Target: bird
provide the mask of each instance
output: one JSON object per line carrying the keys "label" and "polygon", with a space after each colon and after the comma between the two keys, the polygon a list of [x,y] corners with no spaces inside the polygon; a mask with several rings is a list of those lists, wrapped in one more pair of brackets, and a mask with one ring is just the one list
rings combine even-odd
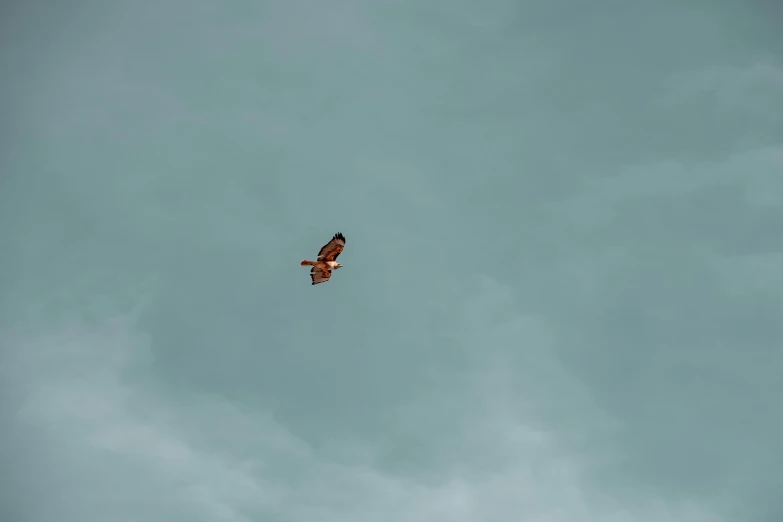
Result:
{"label": "bird", "polygon": [[312,266],[310,273],[312,285],[314,285],[328,281],[330,279],[332,271],[340,268],[343,266],[335,260],[344,249],[346,240],[342,233],[338,232],[328,243],[321,248],[316,261],[304,260],[300,262],[301,266]]}

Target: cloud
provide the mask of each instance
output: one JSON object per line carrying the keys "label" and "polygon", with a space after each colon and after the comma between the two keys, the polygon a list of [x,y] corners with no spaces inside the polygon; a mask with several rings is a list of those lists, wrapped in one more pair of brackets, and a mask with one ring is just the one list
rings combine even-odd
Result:
{"label": "cloud", "polygon": [[755,103],[759,94],[774,96],[783,85],[783,70],[772,60],[757,59],[751,63],[740,66],[724,65],[699,68],[672,76],[667,83],[668,91],[675,96],[702,96],[708,94],[716,95],[716,100],[727,107],[738,106],[747,106],[748,102]]}
{"label": "cloud", "polygon": [[702,67],[686,72],[672,75],[664,83],[662,110],[668,110],[675,114],[684,111],[693,115],[692,122],[698,122],[702,130],[708,128],[711,132],[696,135],[712,136],[725,133],[732,138],[715,152],[719,154],[763,146],[779,146],[783,129],[776,115],[783,109],[780,93],[783,82],[783,70],[776,60],[757,55],[740,65],[725,65]]}
{"label": "cloud", "polygon": [[[33,520],[205,520],[236,521],[263,520],[308,521],[456,521],[493,520],[564,521],[583,520],[620,521],[699,521],[718,520],[697,505],[669,505],[658,499],[621,497],[589,487],[589,458],[572,453],[535,415],[536,395],[521,396],[505,352],[488,349],[490,363],[465,376],[462,387],[441,390],[388,414],[389,429],[397,436],[427,425],[427,418],[440,418],[443,424],[427,444],[441,453],[436,466],[423,470],[402,472],[383,465],[384,447],[371,441],[336,441],[328,448],[315,448],[289,431],[268,411],[215,396],[180,392],[173,385],[150,378],[155,353],[133,314],[92,322],[77,320],[4,340],[9,347],[3,376],[17,403],[14,427],[15,468],[36,495],[48,500],[28,509]],[[542,339],[545,324],[508,315],[489,340],[492,345],[516,338]],[[468,313],[504,304],[501,286],[485,278]],[[549,377],[559,373],[564,386],[567,378],[552,360],[539,364],[539,370],[549,364]],[[488,325],[491,317],[478,317],[476,326]]]}

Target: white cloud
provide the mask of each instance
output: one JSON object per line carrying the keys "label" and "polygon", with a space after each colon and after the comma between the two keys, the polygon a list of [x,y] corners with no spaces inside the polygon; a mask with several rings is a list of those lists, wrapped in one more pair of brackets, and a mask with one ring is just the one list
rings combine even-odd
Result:
{"label": "white cloud", "polygon": [[740,66],[727,65],[707,67],[671,76],[664,86],[665,91],[663,100],[668,109],[675,111],[690,111],[700,107],[699,117],[705,128],[719,126],[715,131],[731,132],[734,148],[743,149],[773,144],[779,146],[779,114],[781,110],[781,89],[783,85],[783,69],[773,60],[759,59],[753,62]]}
{"label": "white cloud", "polygon": [[[147,340],[131,317],[119,317],[100,324],[72,323],[45,333],[10,340],[11,351],[6,377],[16,396],[24,396],[14,427],[31,441],[16,455],[28,470],[60,468],[49,486],[60,494],[51,496],[44,510],[47,519],[77,519],[83,522],[145,519],[247,521],[257,519],[324,522],[525,520],[530,521],[697,521],[718,520],[694,505],[669,505],[652,498],[626,505],[586,487],[586,460],[565,450],[554,434],[524,419],[532,410],[516,408],[520,401],[535,403],[535,396],[516,397],[512,371],[502,357],[471,378],[465,388],[440,397],[435,394],[392,415],[392,420],[407,421],[450,406],[452,434],[439,442],[446,458],[441,468],[422,476],[393,473],[374,463],[372,443],[353,452],[348,448],[340,458],[314,450],[265,412],[212,396],[195,396],[164,391],[164,384],[145,378],[153,362]],[[477,299],[492,307],[501,287],[489,285]],[[524,338],[524,321],[507,331]]]}
{"label": "white cloud", "polygon": [[731,66],[727,65],[706,67],[673,76],[667,84],[670,93],[675,96],[701,96],[707,94],[714,94],[720,102],[728,107],[740,105],[745,106],[754,100],[748,96],[773,89],[778,90],[783,86],[783,70],[770,60],[759,60],[744,66]]}

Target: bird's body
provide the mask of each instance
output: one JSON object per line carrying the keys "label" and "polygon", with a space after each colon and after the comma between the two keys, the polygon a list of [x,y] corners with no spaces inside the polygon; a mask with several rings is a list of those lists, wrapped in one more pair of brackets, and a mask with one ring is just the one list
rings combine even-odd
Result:
{"label": "bird's body", "polygon": [[331,276],[332,271],[343,267],[336,260],[344,248],[345,244],[345,237],[339,232],[333,236],[330,242],[323,246],[319,252],[317,260],[313,261],[305,260],[301,261],[301,266],[312,266],[310,273],[313,285],[328,281]]}
{"label": "bird's body", "polygon": [[335,261],[315,261],[303,260],[301,263],[302,266],[312,266],[320,270],[331,270],[340,268],[343,265],[341,265]]}

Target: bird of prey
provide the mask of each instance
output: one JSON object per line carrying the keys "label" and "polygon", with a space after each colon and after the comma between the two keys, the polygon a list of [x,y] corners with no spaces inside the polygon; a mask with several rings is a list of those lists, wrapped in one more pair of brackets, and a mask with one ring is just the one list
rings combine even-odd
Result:
{"label": "bird of prey", "polygon": [[345,245],[345,238],[342,233],[338,232],[329,242],[320,249],[317,260],[313,261],[305,260],[301,261],[301,266],[312,266],[310,273],[313,286],[314,285],[330,280],[332,271],[343,267],[340,263],[336,262],[337,258],[343,250]]}

